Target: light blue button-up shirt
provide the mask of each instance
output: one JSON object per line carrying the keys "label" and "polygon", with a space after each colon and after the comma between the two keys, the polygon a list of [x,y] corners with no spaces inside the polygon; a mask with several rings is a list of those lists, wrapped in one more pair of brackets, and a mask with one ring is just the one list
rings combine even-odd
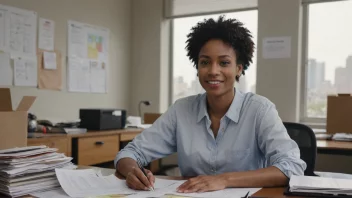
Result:
{"label": "light blue button-up shirt", "polygon": [[289,136],[279,116],[274,104],[264,97],[251,93],[243,93],[237,90],[235,96],[229,109],[225,115],[221,120],[218,134],[215,139],[211,127],[211,121],[207,111],[206,98],[206,93],[180,99],[173,104],[150,128],[146,129],[117,154],[114,165],[119,160],[127,157],[135,159],[139,158],[144,166],[153,160],[164,157],[175,152],[178,152],[178,165],[183,176],[211,175],[232,172],[254,170],[270,166],[274,166],[281,170],[288,177],[295,175],[303,175],[306,167],[305,162],[300,159],[300,152],[298,146]]}

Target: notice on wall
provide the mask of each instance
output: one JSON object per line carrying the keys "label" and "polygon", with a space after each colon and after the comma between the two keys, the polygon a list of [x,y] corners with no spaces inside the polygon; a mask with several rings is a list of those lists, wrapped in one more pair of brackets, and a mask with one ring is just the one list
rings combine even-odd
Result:
{"label": "notice on wall", "polygon": [[6,53],[1,53],[0,51],[0,86],[10,86],[12,85],[13,77],[13,73],[12,69],[10,65],[10,55]]}
{"label": "notice on wall", "polygon": [[107,93],[107,71],[109,55],[108,51],[109,37],[109,29],[69,20],[68,23],[68,57],[69,61],[68,68],[68,90],[73,92]]}
{"label": "notice on wall", "polygon": [[90,59],[104,61],[108,60],[108,53],[109,33],[109,29],[95,26],[88,24],[78,22],[74,21],[68,21],[68,57],[74,57]]}
{"label": "notice on wall", "polygon": [[39,21],[39,46],[38,46],[40,49],[47,50],[51,51],[54,50],[54,38],[55,24],[53,20],[46,19],[42,18],[40,18]]}
{"label": "notice on wall", "polygon": [[29,86],[36,87],[37,85],[37,72],[38,74],[37,65],[37,60],[35,59],[31,59],[17,58],[15,59],[14,60],[14,82],[16,86]]}
{"label": "notice on wall", "polygon": [[269,37],[263,38],[263,42],[262,47],[263,45],[262,54],[263,58],[266,59],[273,59],[290,58],[291,56],[291,37],[287,36],[283,37]]}

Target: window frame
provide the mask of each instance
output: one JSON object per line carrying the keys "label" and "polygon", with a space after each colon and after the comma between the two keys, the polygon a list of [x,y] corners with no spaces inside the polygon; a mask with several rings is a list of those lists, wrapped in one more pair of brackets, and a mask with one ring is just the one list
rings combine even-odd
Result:
{"label": "window frame", "polygon": [[307,82],[308,58],[309,60],[308,53],[308,47],[309,41],[308,37],[309,31],[309,5],[315,4],[318,3],[325,3],[343,1],[348,1],[346,0],[302,0],[302,38],[301,61],[301,70],[300,101],[300,122],[306,123],[311,126],[313,126],[316,128],[325,128],[326,124],[326,118],[310,117],[307,116],[307,90],[306,88]]}

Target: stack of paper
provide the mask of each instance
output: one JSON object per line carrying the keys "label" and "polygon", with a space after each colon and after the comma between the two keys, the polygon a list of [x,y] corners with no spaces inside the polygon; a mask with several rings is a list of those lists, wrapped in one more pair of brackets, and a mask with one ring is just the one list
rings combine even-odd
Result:
{"label": "stack of paper", "polygon": [[25,195],[37,191],[41,191],[53,188],[56,188],[60,186],[55,174],[55,168],[66,168],[71,169],[76,167],[71,162],[72,158],[64,156],[64,154],[56,153],[57,149],[44,146],[33,146],[29,147],[17,148],[2,150],[0,150],[0,193],[14,197]]}
{"label": "stack of paper", "polygon": [[338,133],[334,134],[332,138],[333,140],[342,141],[352,141],[352,134],[344,133]]}
{"label": "stack of paper", "polygon": [[326,178],[322,177],[300,176],[292,176],[289,183],[290,189],[291,192],[310,193],[329,194],[336,195],[340,194],[347,195],[352,195],[352,180],[348,179],[344,179]]}

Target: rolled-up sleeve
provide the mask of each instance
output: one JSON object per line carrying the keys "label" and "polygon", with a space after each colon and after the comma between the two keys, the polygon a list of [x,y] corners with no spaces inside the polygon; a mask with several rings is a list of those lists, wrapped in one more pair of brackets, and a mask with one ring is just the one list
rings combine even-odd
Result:
{"label": "rolled-up sleeve", "polygon": [[274,104],[270,103],[262,106],[262,107],[259,111],[259,118],[257,124],[257,137],[258,145],[261,150],[264,154],[266,158],[267,162],[267,166],[274,166],[281,170],[289,179],[293,175],[304,175],[304,171],[306,168],[306,163],[300,159],[300,151],[298,146],[295,141],[290,138],[284,125],[282,121],[279,116]]}
{"label": "rolled-up sleeve", "polygon": [[143,132],[134,138],[132,142],[128,143],[125,148],[118,152],[117,156],[115,157],[114,164],[115,166],[120,159],[125,158],[131,158],[135,160],[139,159],[144,166],[145,166],[152,161],[166,156],[175,152],[176,152],[176,147],[175,130],[176,122],[175,103],[161,116],[158,118],[150,128],[143,130]]}

